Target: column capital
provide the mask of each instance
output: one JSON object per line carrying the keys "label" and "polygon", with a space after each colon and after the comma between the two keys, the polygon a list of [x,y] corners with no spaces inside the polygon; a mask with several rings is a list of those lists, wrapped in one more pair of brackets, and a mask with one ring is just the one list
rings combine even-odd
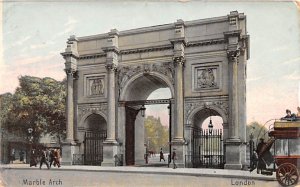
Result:
{"label": "column capital", "polygon": [[236,49],[238,50],[228,50],[227,52],[227,56],[230,62],[238,62],[238,58],[240,54],[240,49]]}
{"label": "column capital", "polygon": [[117,70],[117,65],[113,63],[110,63],[105,66],[108,72],[116,72]]}
{"label": "column capital", "polygon": [[67,68],[69,69],[64,69],[64,71],[65,71],[67,75],[71,75],[74,76],[77,72],[77,70],[72,68]]}
{"label": "column capital", "polygon": [[173,57],[174,66],[176,67],[179,66],[184,66],[185,61],[185,57],[183,56],[175,56],[177,57]]}

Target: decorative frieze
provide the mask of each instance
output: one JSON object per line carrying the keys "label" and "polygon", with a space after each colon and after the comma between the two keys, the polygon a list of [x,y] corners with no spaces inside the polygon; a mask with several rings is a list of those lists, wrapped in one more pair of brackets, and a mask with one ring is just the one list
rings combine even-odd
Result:
{"label": "decorative frieze", "polygon": [[81,120],[84,115],[88,113],[98,113],[100,112],[106,115],[107,117],[107,112],[108,106],[107,108],[107,103],[98,103],[96,104],[82,104],[78,106],[78,119]]}
{"label": "decorative frieze", "polygon": [[144,73],[157,72],[169,78],[169,79],[173,84],[174,80],[174,68],[171,62],[165,62],[163,63],[145,64],[129,66],[119,66],[118,69],[118,80],[119,90],[121,91],[125,85],[128,80],[135,75],[139,73]]}
{"label": "decorative frieze", "polygon": [[188,42],[186,47],[192,47],[203,46],[214,45],[219,44],[223,44],[225,43],[225,39],[224,38],[220,38],[218,39],[214,39],[206,40],[198,41]]}

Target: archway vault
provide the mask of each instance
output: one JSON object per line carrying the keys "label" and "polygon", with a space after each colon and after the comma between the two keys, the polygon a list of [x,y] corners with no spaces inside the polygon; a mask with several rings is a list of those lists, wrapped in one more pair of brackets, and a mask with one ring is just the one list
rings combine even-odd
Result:
{"label": "archway vault", "polygon": [[220,108],[220,107],[212,105],[207,105],[209,106],[200,106],[196,108],[195,108],[188,114],[186,123],[189,124],[195,124],[195,122],[200,123],[202,123],[207,117],[212,116],[220,116],[222,119],[224,124],[227,124],[228,122],[228,117],[227,112]]}
{"label": "archway vault", "polygon": [[169,79],[169,78],[159,73],[155,72],[149,72],[145,73],[141,72],[133,76],[128,80],[123,88],[120,92],[120,101],[127,101],[142,100],[146,100],[152,92],[160,88],[169,88],[171,93],[171,96],[174,97],[174,88],[172,83]]}

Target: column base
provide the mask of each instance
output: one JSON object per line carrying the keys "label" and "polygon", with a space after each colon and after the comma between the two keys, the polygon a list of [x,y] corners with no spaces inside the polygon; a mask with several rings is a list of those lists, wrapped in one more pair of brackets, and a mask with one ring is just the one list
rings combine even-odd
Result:
{"label": "column base", "polygon": [[242,169],[241,158],[241,145],[242,143],[240,139],[238,138],[230,138],[226,140],[225,145],[225,158],[226,160],[224,168],[227,169],[241,170]]}
{"label": "column base", "polygon": [[103,163],[102,161],[101,166],[115,166],[115,160],[114,156],[118,154],[118,148],[119,144],[116,140],[110,139],[108,139],[103,142]]}
{"label": "column base", "polygon": [[61,164],[64,165],[72,165],[73,159],[73,154],[75,154],[78,150],[77,151],[78,147],[77,144],[75,142],[69,141],[70,142],[66,142],[62,143],[62,159]]}

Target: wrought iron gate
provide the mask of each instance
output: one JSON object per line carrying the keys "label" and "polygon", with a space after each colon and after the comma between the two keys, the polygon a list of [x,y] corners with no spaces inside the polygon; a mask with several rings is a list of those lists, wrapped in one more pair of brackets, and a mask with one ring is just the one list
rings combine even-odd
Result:
{"label": "wrought iron gate", "polygon": [[87,165],[101,165],[101,164],[103,160],[103,142],[106,138],[106,131],[99,131],[97,132],[85,132],[84,149],[84,164]]}
{"label": "wrought iron gate", "polygon": [[206,129],[193,129],[192,133],[192,146],[193,144],[192,153],[192,158],[190,159],[192,163],[192,167],[197,168],[203,167],[204,168],[224,168],[225,161],[222,129],[214,129],[210,130]]}

